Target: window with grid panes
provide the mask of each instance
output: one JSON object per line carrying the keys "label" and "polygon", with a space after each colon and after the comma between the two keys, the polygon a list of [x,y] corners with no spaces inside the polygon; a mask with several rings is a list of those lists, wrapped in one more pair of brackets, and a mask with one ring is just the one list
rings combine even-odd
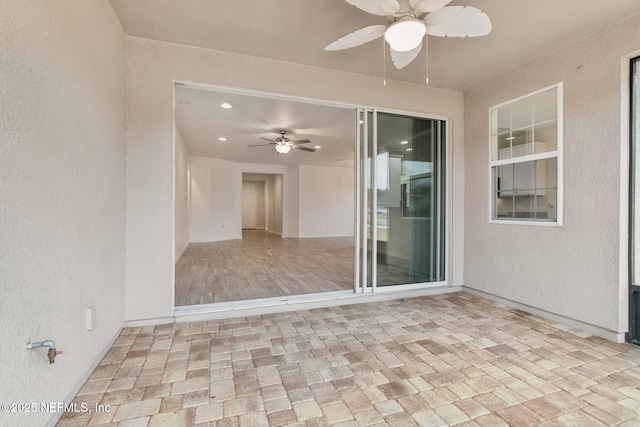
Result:
{"label": "window with grid panes", "polygon": [[495,106],[490,109],[491,222],[500,222],[549,225],[562,225],[562,82]]}

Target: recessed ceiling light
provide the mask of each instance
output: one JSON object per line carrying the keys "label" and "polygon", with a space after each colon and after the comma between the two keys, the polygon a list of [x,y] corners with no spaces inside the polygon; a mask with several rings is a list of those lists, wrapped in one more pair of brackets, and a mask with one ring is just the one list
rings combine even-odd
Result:
{"label": "recessed ceiling light", "polygon": [[506,137],[506,140],[513,140],[517,137],[513,136],[509,136],[511,137]]}
{"label": "recessed ceiling light", "polygon": [[224,137],[219,137],[218,140],[221,141],[226,141],[228,140]]}
{"label": "recessed ceiling light", "polygon": [[359,124],[364,124],[364,121],[363,120],[359,120]]}
{"label": "recessed ceiling light", "polygon": [[406,151],[413,151],[413,148],[407,148]]}
{"label": "recessed ceiling light", "polygon": [[222,103],[221,106],[223,108],[228,109],[232,108],[232,105],[226,102],[224,103]]}
{"label": "recessed ceiling light", "polygon": [[405,145],[409,143],[408,142],[407,140],[404,140],[400,142],[401,145]]}
{"label": "recessed ceiling light", "polygon": [[315,147],[314,145],[314,149],[321,149],[321,146],[320,145],[316,145]]}

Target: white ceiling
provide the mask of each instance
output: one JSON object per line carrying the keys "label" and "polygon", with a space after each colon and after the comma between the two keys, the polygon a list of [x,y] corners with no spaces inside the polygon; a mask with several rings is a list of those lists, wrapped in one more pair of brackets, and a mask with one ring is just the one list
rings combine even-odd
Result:
{"label": "white ceiling", "polygon": [[[379,40],[349,50],[328,52],[323,48],[341,36],[366,26],[386,23],[386,18],[369,14],[340,0],[110,0],[125,31],[131,35],[183,44],[376,76],[383,75],[382,44]],[[640,0],[453,0],[450,5],[467,5],[477,7],[488,14],[494,28],[489,36],[474,38],[429,38],[429,70],[430,84],[436,87],[463,91],[504,72],[517,68],[640,11]],[[387,77],[410,82],[424,83],[425,61],[419,58],[403,70],[395,70],[388,60]]]}
{"label": "white ceiling", "polygon": [[[231,161],[245,163],[293,164],[347,166],[354,165],[354,147],[356,135],[356,109],[324,105],[272,97],[241,94],[228,91],[206,90],[190,87],[176,86],[176,123],[191,155],[214,157]],[[280,130],[286,130],[288,138],[293,140],[308,139],[312,141],[304,147],[321,146],[313,153],[295,149],[286,154],[278,154],[273,146],[261,138],[276,140]],[[233,108],[225,109],[220,106],[228,102]],[[223,136],[227,141],[218,141]],[[265,146],[247,147],[261,144]]]}
{"label": "white ceiling", "polygon": [[[325,46],[346,34],[366,26],[386,23],[386,18],[368,14],[340,0],[109,0],[126,33],[135,36],[375,76],[383,77],[383,49],[381,40],[343,51],[324,51]],[[249,163],[309,164],[353,165],[353,149],[355,137],[355,123],[353,110],[243,95],[178,88],[176,94],[176,121],[191,154],[210,156]],[[494,28],[489,36],[474,38],[429,38],[429,79],[432,87],[464,91],[501,74],[520,67],[614,23],[640,12],[640,0],[453,0],[450,4],[474,6],[489,14]],[[295,139],[307,139],[323,147],[314,154],[293,149],[288,155],[277,155],[272,147],[245,147],[261,143],[260,137],[275,139],[280,128],[292,131]],[[396,70],[387,59],[386,78],[422,84],[425,78],[425,56],[420,56],[403,70]],[[223,112],[219,104],[226,101],[235,107]],[[217,140],[221,135],[229,139],[223,143]]]}

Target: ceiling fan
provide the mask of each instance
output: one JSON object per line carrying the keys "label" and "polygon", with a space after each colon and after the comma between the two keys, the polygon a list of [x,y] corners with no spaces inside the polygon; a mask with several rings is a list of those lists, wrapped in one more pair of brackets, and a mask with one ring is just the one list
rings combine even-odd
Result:
{"label": "ceiling fan", "polygon": [[391,57],[395,67],[401,69],[413,61],[422,50],[423,40],[427,40],[426,35],[445,37],[474,37],[487,35],[491,32],[492,26],[489,17],[479,9],[469,6],[445,6],[453,0],[345,0],[350,4],[370,14],[387,17],[388,25],[374,25],[363,28],[347,35],[326,46],[325,50],[329,51],[346,49],[358,46],[376,39],[382,36],[390,46]]}
{"label": "ceiling fan", "polygon": [[285,154],[289,152],[291,148],[299,149],[300,150],[310,152],[315,152],[316,150],[311,148],[305,147],[298,144],[304,144],[312,142],[308,139],[296,140],[292,140],[284,136],[288,133],[284,130],[280,130],[279,132],[281,136],[274,140],[266,138],[259,138],[267,141],[271,141],[267,144],[248,145],[248,147],[266,146],[275,145],[276,151],[280,154]]}

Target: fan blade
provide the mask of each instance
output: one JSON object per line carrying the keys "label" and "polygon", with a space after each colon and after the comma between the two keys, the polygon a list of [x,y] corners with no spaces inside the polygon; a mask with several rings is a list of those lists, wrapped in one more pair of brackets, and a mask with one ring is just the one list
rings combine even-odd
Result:
{"label": "fan blade", "polygon": [[266,146],[270,146],[271,144],[275,145],[277,143],[271,143],[269,144],[263,144],[251,145],[247,145],[247,147],[251,147]]}
{"label": "fan blade", "polygon": [[395,51],[391,48],[391,55],[394,66],[398,69],[402,69],[414,60],[420,52],[422,48],[422,42],[419,46],[409,51],[401,52]]}
{"label": "fan blade", "polygon": [[295,148],[303,151],[314,152],[317,150],[301,146],[294,145],[293,148]]}
{"label": "fan blade", "polygon": [[350,4],[368,13],[375,15],[381,16],[385,16],[394,15],[401,8],[397,0],[345,0]]}
{"label": "fan blade", "polygon": [[378,7],[388,16],[391,16],[398,12],[400,8],[400,3],[396,0],[379,0],[375,2],[378,3]]}
{"label": "fan blade", "polygon": [[435,36],[448,37],[474,37],[487,35],[491,32],[492,26],[489,17],[484,13],[478,9],[470,6],[466,7],[460,6],[448,6],[428,14],[424,19],[427,29],[427,34]]}
{"label": "fan blade", "polygon": [[432,12],[442,8],[451,2],[453,0],[410,0],[410,3],[416,13],[416,15],[420,15],[426,13]]}
{"label": "fan blade", "polygon": [[262,137],[260,139],[272,142],[275,142],[275,140]]}
{"label": "fan blade", "polygon": [[385,25],[374,25],[372,26],[366,27],[349,34],[341,38],[326,46],[325,50],[329,51],[346,49],[358,46],[381,37],[385,33],[387,26]]}
{"label": "fan blade", "polygon": [[293,140],[290,142],[298,144],[310,143],[311,141],[307,139],[302,139],[304,140]]}

